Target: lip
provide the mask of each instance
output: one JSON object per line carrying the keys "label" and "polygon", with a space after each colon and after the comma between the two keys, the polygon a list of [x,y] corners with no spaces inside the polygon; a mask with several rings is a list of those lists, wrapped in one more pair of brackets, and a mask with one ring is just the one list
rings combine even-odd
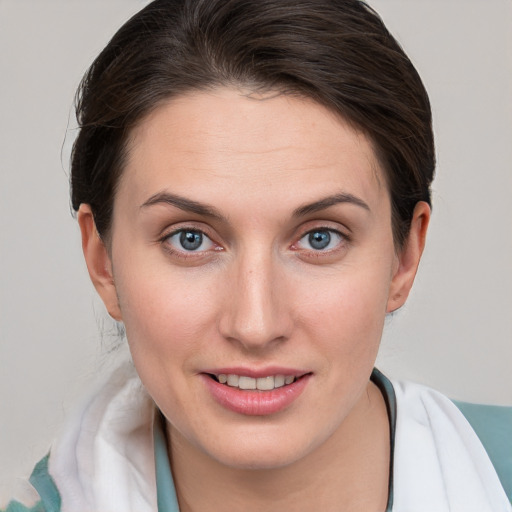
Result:
{"label": "lip", "polygon": [[311,372],[308,371],[277,366],[270,366],[258,369],[239,366],[237,367],[229,367],[206,369],[201,371],[201,373],[218,375],[221,374],[232,374],[256,378],[260,378],[275,375],[294,376],[299,377]]}
{"label": "lip", "polygon": [[[289,407],[302,393],[310,380],[312,374],[301,371],[276,367],[261,369],[231,368],[220,368],[199,374],[213,399],[224,408],[236,413],[251,416],[265,416],[279,413]],[[257,378],[273,375],[298,376],[297,380],[290,384],[269,391],[249,390],[244,390],[219,383],[208,375],[221,373],[241,375]]]}

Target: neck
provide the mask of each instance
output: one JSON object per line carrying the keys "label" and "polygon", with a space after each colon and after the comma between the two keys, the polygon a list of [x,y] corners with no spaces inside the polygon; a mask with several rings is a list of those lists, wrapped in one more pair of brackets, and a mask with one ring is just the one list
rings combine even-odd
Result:
{"label": "neck", "polygon": [[243,510],[249,512],[270,512],[286,510],[321,510],[326,512],[344,510],[355,512],[385,510],[388,497],[389,463],[390,459],[389,424],[384,399],[374,383],[369,383],[367,390],[342,424],[329,439],[305,457],[287,466],[270,469],[242,469],[226,466],[207,456],[193,446],[174,429],[168,425],[168,434],[172,468],[181,512],[194,512],[206,510]]}

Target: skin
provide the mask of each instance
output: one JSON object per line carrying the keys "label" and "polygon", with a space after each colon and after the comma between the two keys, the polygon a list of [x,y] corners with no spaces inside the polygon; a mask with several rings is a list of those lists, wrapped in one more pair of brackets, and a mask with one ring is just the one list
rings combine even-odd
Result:
{"label": "skin", "polygon": [[[91,278],[112,317],[124,322],[133,359],[144,385],[168,420],[169,449],[181,510],[281,510],[385,510],[389,472],[389,433],[383,396],[369,380],[381,338],[385,315],[403,305],[411,288],[425,241],[430,212],[427,204],[418,202],[405,248],[397,250],[393,244],[390,201],[384,175],[369,139],[324,107],[306,99],[277,94],[260,96],[236,89],[222,88],[207,92],[195,92],[171,100],[146,117],[131,133],[128,158],[115,200],[111,235],[106,246],[97,234],[89,205],[82,205],[79,212],[84,252]],[[237,366],[259,369],[273,364],[310,373],[304,392],[284,411],[264,416],[249,416],[228,410],[213,400],[204,384],[204,369]],[[201,249],[187,252],[179,242],[179,229],[206,233]],[[328,249],[314,249],[307,233],[316,230],[332,237]],[[210,211],[190,211],[190,203],[176,203],[176,197],[205,205]],[[344,201],[318,202],[343,194]],[[173,194],[172,201],[162,201],[162,194]]]}

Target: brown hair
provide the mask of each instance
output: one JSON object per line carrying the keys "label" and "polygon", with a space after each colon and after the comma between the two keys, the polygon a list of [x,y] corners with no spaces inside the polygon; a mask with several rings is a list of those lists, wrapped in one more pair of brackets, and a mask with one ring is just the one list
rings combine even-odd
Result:
{"label": "brown hair", "polygon": [[419,75],[399,45],[389,33],[378,15],[360,0],[156,0],[137,13],[117,32],[86,73],[77,93],[76,110],[80,131],[73,148],[71,172],[72,206],[76,211],[82,202],[90,204],[99,234],[108,238],[116,188],[123,166],[126,142],[130,131],[143,117],[167,99],[185,92],[232,84],[253,89],[275,89],[308,97],[322,104],[351,122],[371,138],[384,169],[391,198],[393,234],[397,248],[402,246],[409,230],[414,207],[418,201],[430,201],[430,189],[435,167],[435,158],[429,99]]}

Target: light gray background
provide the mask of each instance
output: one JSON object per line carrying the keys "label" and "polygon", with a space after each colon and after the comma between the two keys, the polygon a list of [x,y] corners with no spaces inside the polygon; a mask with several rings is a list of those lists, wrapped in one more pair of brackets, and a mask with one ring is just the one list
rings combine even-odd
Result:
{"label": "light gray background", "polygon": [[[75,89],[85,69],[122,22],[147,2],[139,0],[0,0],[0,447],[0,492],[12,483],[13,477],[27,475],[36,460],[46,453],[67,409],[85,392],[92,378],[107,367],[115,337],[110,323],[89,282],[81,254],[78,227],[69,212],[67,173],[74,122],[71,106]],[[508,0],[374,0],[369,3],[377,9],[415,63],[426,84],[432,100],[437,138],[438,176],[434,184],[434,211],[428,245],[412,296],[404,308],[388,320],[379,365],[391,378],[418,380],[458,399],[512,405],[512,210],[512,2]]]}

